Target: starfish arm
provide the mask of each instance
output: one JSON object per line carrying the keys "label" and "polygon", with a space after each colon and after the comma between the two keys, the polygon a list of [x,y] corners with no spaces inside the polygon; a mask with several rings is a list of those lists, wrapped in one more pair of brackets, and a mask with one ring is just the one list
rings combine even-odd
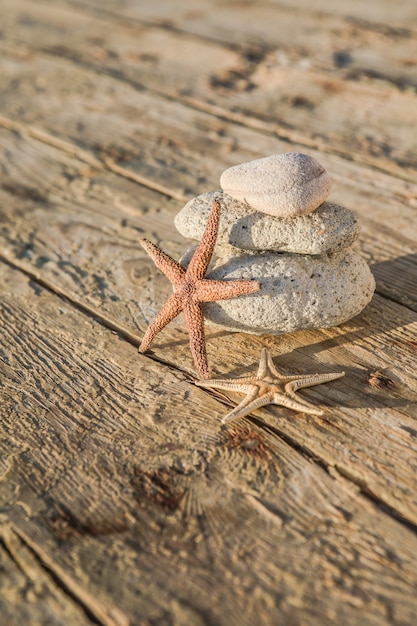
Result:
{"label": "starfish arm", "polygon": [[278,371],[275,366],[272,358],[269,352],[265,349],[266,353],[266,364],[264,377],[268,374],[280,380],[286,380],[288,381],[297,380],[301,377],[298,375],[285,375]]}
{"label": "starfish arm", "polygon": [[251,413],[257,409],[273,402],[274,393],[270,393],[264,394],[260,396],[257,396],[257,389],[255,392],[249,395],[233,410],[223,417],[221,421],[224,424],[234,420],[245,416]]}
{"label": "starfish arm", "polygon": [[261,287],[259,283],[253,280],[229,280],[231,281],[203,279],[197,282],[196,289],[196,296],[199,301],[204,302],[209,302],[236,297],[241,295],[253,293],[259,291]]}
{"label": "starfish arm", "polygon": [[207,379],[209,375],[208,361],[207,357],[204,327],[204,319],[201,306],[199,303],[188,300],[184,305],[184,309],[183,310],[190,339],[190,347],[197,370],[201,379]]}
{"label": "starfish arm", "polygon": [[174,293],[169,298],[149,326],[139,347],[139,352],[145,352],[157,334],[171,321],[181,312],[182,304],[180,297]]}
{"label": "starfish arm", "polygon": [[288,395],[284,395],[281,393],[275,393],[274,396],[273,403],[277,405],[283,406],[292,410],[315,415],[322,415],[323,411],[308,402],[303,400],[299,398],[294,394],[288,393]]}
{"label": "starfish arm", "polygon": [[212,208],[203,235],[187,268],[187,279],[192,280],[198,280],[203,278],[210,262],[216,242],[218,230],[218,226],[220,217],[221,206],[219,201],[213,201]]}
{"label": "starfish arm", "polygon": [[293,380],[285,385],[285,391],[288,393],[297,391],[297,390],[313,386],[338,379],[345,375],[344,371],[339,373],[315,374],[307,376],[298,377],[298,380]]}
{"label": "starfish arm", "polygon": [[259,385],[251,378],[241,378],[239,379],[208,379],[201,381],[196,382],[196,385],[201,387],[208,388],[213,388],[228,391],[230,391],[247,394],[252,393],[253,390],[257,391],[259,389]]}
{"label": "starfish arm", "polygon": [[261,380],[267,375],[268,371],[268,362],[271,358],[267,349],[263,348],[261,352],[261,355],[257,372],[256,377],[259,380]]}
{"label": "starfish arm", "polygon": [[306,400],[296,395],[295,392],[299,389],[305,388],[334,380],[344,376],[344,372],[340,373],[317,374],[300,378],[296,380],[289,382],[285,385],[285,392],[289,398],[290,398],[297,404],[305,407],[304,409],[300,408],[305,412],[318,415],[322,415],[323,411],[314,407],[314,406]]}
{"label": "starfish arm", "polygon": [[175,287],[179,287],[183,283],[186,271],[184,267],[151,242],[145,239],[140,240],[141,245],[153,260],[155,264],[165,275],[172,283]]}

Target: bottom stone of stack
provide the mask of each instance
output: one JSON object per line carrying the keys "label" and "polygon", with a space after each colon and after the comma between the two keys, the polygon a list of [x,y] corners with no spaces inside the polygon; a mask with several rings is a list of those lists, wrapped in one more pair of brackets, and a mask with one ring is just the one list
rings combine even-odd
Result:
{"label": "bottom stone of stack", "polygon": [[[339,253],[317,256],[270,252],[256,253],[241,253],[230,247],[217,247],[206,278],[226,280],[239,279],[252,279],[261,283],[261,290],[255,294],[204,304],[204,314],[207,321],[230,331],[241,331],[254,334],[281,334],[303,329],[320,329],[339,325],[360,313],[370,301],[375,289],[375,281],[365,260],[352,250],[345,250]],[[181,262],[187,266],[195,247],[186,252]]]}

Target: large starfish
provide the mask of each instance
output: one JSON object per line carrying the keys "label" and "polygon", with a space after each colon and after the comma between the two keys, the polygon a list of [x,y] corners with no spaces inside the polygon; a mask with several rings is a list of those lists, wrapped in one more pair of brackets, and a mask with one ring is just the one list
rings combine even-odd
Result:
{"label": "large starfish", "polygon": [[268,404],[277,404],[293,410],[320,416],[324,412],[295,394],[298,389],[305,388],[334,380],[344,376],[344,372],[339,373],[317,374],[303,376],[299,375],[284,375],[277,371],[271,357],[266,348],[263,347],[257,374],[255,376],[235,379],[210,379],[195,383],[201,387],[221,389],[244,393],[247,395],[238,406],[222,418],[222,424],[245,416],[258,408]]}
{"label": "large starfish", "polygon": [[202,379],[208,378],[209,374],[204,331],[204,319],[202,309],[202,303],[235,297],[256,292],[261,288],[260,284],[253,280],[211,280],[204,277],[211,259],[217,236],[221,207],[218,201],[214,200],[204,233],[187,268],[184,267],[146,239],[140,241],[141,245],[151,257],[157,266],[173,284],[174,292],[168,299],[148,328],[139,348],[140,353],[146,351],[156,335],[183,310],[190,338],[190,347],[198,373]]}

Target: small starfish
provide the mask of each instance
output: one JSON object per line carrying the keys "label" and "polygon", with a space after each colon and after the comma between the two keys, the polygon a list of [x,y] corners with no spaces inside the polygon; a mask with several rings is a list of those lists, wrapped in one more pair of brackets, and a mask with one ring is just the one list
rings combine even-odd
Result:
{"label": "small starfish", "polygon": [[209,373],[204,330],[204,319],[202,309],[202,303],[225,299],[256,292],[261,288],[260,284],[253,280],[217,280],[203,279],[211,259],[217,236],[221,207],[220,202],[214,201],[212,207],[202,239],[197,247],[187,268],[184,267],[146,239],[140,241],[141,245],[151,257],[157,266],[173,284],[174,291],[147,329],[139,349],[140,352],[145,352],[157,334],[183,310],[190,338],[190,346],[196,367],[202,379],[208,378]]}
{"label": "small starfish", "polygon": [[303,376],[297,375],[284,375],[278,372],[267,349],[263,347],[258,370],[256,376],[237,379],[211,379],[197,382],[197,386],[240,392],[247,395],[238,406],[221,419],[223,424],[245,416],[258,408],[268,404],[277,404],[293,410],[320,416],[324,412],[300,397],[294,392],[300,389],[334,380],[344,376],[344,372],[339,373],[317,374]]}

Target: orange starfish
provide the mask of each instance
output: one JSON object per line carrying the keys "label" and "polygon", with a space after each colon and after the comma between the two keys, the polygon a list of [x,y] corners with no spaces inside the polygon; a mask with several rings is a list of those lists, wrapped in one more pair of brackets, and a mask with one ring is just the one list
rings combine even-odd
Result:
{"label": "orange starfish", "polygon": [[157,266],[173,284],[174,292],[168,299],[148,328],[139,348],[139,352],[145,352],[157,334],[183,310],[190,339],[190,346],[196,367],[201,378],[206,379],[209,375],[204,329],[204,319],[202,309],[202,303],[235,297],[241,295],[253,293],[261,288],[260,284],[253,280],[211,280],[204,277],[211,259],[217,236],[221,207],[219,201],[214,201],[212,207],[202,239],[197,247],[187,268],[184,267],[146,239],[140,241],[141,245],[151,257]]}

